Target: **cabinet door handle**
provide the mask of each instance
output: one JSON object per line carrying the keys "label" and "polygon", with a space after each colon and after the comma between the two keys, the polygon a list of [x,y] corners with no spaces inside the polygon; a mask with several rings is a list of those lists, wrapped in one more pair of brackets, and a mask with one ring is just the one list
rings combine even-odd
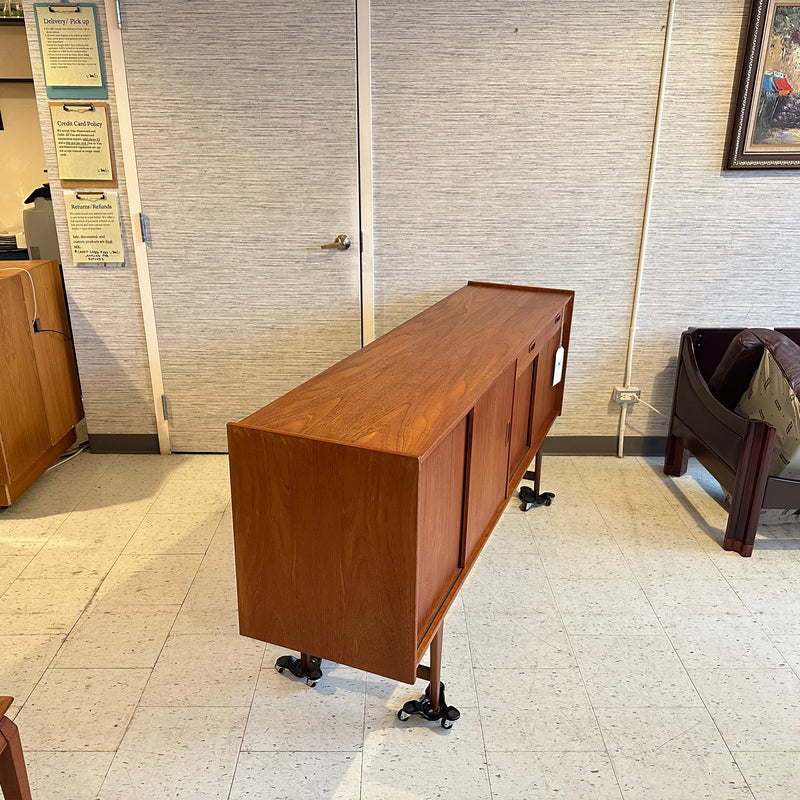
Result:
{"label": "cabinet door handle", "polygon": [[510,445],[511,434],[512,422],[509,420],[507,424],[506,435],[506,445]]}
{"label": "cabinet door handle", "polygon": [[528,352],[530,353],[531,352],[535,349],[536,345],[536,341],[533,341],[529,346]]}

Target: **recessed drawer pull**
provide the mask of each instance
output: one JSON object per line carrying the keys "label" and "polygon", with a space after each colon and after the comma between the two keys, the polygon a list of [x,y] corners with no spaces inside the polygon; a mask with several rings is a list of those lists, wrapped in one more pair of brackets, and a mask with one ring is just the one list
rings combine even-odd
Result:
{"label": "recessed drawer pull", "polygon": [[530,353],[531,352],[535,349],[536,345],[536,341],[533,341],[529,346],[528,352]]}
{"label": "recessed drawer pull", "polygon": [[556,317],[554,321],[555,322],[559,322],[561,318],[561,313],[559,313]]}

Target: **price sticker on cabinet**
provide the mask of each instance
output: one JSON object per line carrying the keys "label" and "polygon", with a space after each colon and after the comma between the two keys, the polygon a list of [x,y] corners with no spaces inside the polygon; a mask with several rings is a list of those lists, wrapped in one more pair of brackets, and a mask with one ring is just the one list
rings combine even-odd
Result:
{"label": "price sticker on cabinet", "polygon": [[560,346],[556,351],[555,356],[553,378],[553,386],[555,386],[561,382],[563,375],[564,347]]}

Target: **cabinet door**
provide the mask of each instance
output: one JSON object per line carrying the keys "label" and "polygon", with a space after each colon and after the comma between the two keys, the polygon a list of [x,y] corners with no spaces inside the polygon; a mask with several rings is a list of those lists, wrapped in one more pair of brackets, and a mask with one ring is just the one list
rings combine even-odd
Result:
{"label": "cabinet door", "polygon": [[40,381],[35,359],[29,311],[26,306],[21,274],[13,276],[5,275],[0,283],[0,366],[2,373],[0,380],[0,442],[4,457],[0,462],[0,478],[6,484],[19,477],[51,444],[45,408],[41,392]]}
{"label": "cabinet door", "polygon": [[467,500],[467,520],[463,553],[464,564],[469,564],[477,553],[482,539],[506,499],[512,411],[516,364],[512,363],[477,402],[471,414],[471,421]]}
{"label": "cabinet door", "polygon": [[509,473],[512,477],[530,448],[530,426],[533,395],[534,377],[538,359],[534,359],[528,366],[524,368],[516,379],[514,393],[512,424],[509,462],[510,466]]}
{"label": "cabinet door", "polygon": [[465,416],[423,462],[420,469],[420,488],[418,522],[417,563],[417,629],[418,641],[424,636],[439,607],[446,597],[460,573],[467,434],[467,420]]}
{"label": "cabinet door", "polygon": [[560,344],[560,332],[558,328],[545,343],[541,353],[537,359],[539,365],[536,371],[530,433],[530,443],[532,447],[538,450],[546,434],[559,412],[563,381],[554,387],[553,382],[556,352]]}

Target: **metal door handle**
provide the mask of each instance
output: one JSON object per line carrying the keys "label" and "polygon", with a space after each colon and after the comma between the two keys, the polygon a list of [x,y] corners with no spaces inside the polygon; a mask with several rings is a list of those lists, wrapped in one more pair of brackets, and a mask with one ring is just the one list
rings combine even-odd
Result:
{"label": "metal door handle", "polygon": [[351,245],[351,241],[350,237],[344,234],[339,234],[333,242],[322,245],[320,249],[334,249],[345,250],[349,249]]}

